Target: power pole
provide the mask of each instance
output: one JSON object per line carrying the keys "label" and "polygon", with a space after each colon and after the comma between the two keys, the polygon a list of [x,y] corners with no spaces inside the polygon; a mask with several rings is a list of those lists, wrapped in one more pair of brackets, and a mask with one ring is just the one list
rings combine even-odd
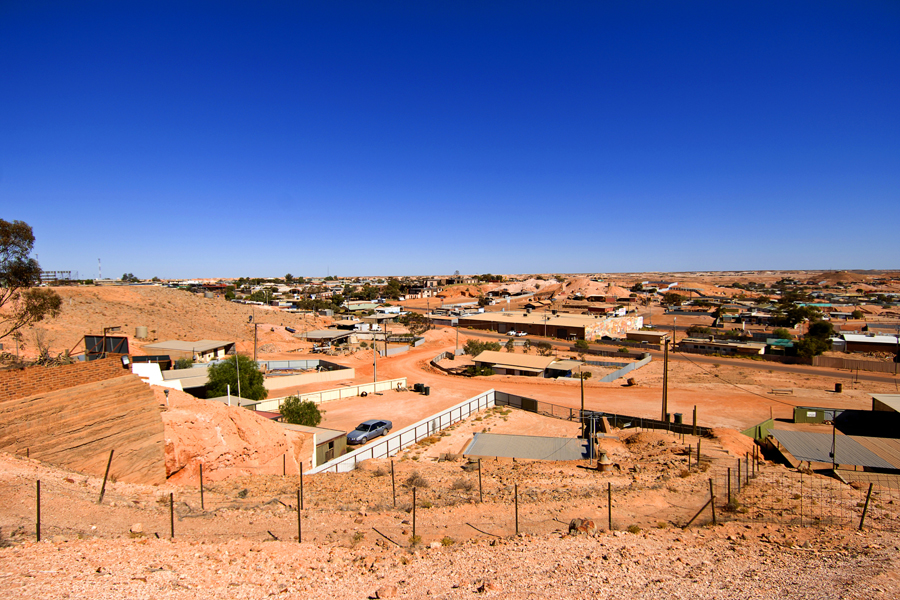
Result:
{"label": "power pole", "polygon": [[585,437],[585,417],[584,410],[585,412],[584,403],[584,379],[582,369],[580,366],[579,371],[580,381],[581,403],[581,407],[580,418],[581,422],[582,438]]}
{"label": "power pole", "polygon": [[662,412],[661,421],[666,421],[667,405],[667,381],[668,359],[668,342],[664,340],[664,366],[663,379],[662,402]]}

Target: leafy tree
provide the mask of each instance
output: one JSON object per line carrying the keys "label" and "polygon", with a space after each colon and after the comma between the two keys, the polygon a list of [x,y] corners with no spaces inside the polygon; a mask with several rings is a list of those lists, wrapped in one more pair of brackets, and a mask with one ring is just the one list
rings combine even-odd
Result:
{"label": "leafy tree", "polygon": [[308,400],[301,401],[299,397],[295,395],[285,399],[280,408],[283,419],[286,423],[315,427],[321,423],[324,411],[320,410],[315,402]]}
{"label": "leafy tree", "polygon": [[506,351],[510,353],[514,352],[514,346],[515,348],[514,339],[510,338],[506,343],[504,347],[505,347]]}
{"label": "leafy tree", "polygon": [[816,338],[804,337],[797,342],[796,346],[798,355],[804,357],[808,358],[813,356],[820,355],[831,348],[831,344],[824,340]]}
{"label": "leafy tree", "polygon": [[577,339],[574,344],[574,348],[581,353],[587,352],[589,350],[590,346],[588,341],[583,339]]}
{"label": "leafy tree", "polygon": [[269,393],[264,386],[264,378],[257,363],[249,358],[239,354],[230,357],[224,361],[210,366],[208,370],[207,397],[212,398],[227,395],[227,386],[230,385],[232,391],[236,393],[238,389],[238,369],[240,373],[240,393],[243,398],[253,400],[264,400]]}
{"label": "leafy tree", "polygon": [[293,278],[292,274],[289,273],[284,276],[285,283],[288,285],[292,284],[294,278]]}
{"label": "leafy tree", "polygon": [[140,280],[132,273],[126,273],[122,275],[121,280],[125,282],[137,282]]}
{"label": "leafy tree", "polygon": [[633,292],[639,292],[643,291],[643,285],[640,281],[632,286],[631,285],[630,291]]}
{"label": "leafy tree", "polygon": [[686,332],[689,337],[695,337],[708,336],[713,334],[712,330],[707,327],[696,325],[691,325]]}
{"label": "leafy tree", "polygon": [[397,320],[402,324],[405,325],[410,332],[415,336],[419,336],[430,328],[430,322],[426,316],[418,313],[410,312],[408,314],[401,317]]}
{"label": "leafy tree", "polygon": [[526,339],[524,343],[523,347],[525,354],[530,353],[532,346],[532,345],[531,341]]}
{"label": "leafy tree", "polygon": [[40,282],[41,269],[37,261],[29,256],[33,247],[34,239],[32,229],[27,223],[20,221],[8,222],[0,218],[0,339],[47,318],[56,317],[60,312],[62,303],[58,294],[47,288],[34,287]]}
{"label": "leafy tree", "polygon": [[813,321],[809,326],[806,336],[812,338],[827,340],[834,335],[834,328],[831,322],[825,321]]}
{"label": "leafy tree", "polygon": [[541,341],[534,345],[537,347],[539,355],[544,356],[550,356],[553,352],[552,346],[549,342]]}
{"label": "leafy tree", "polygon": [[185,369],[192,368],[194,363],[192,359],[188,358],[180,358],[175,361],[174,369]]}
{"label": "leafy tree", "polygon": [[788,329],[782,328],[777,328],[772,331],[772,336],[777,339],[783,339],[790,340],[794,338]]}
{"label": "leafy tree", "polygon": [[680,306],[684,302],[684,297],[678,293],[672,292],[666,292],[663,296],[662,300],[664,304]]}
{"label": "leafy tree", "polygon": [[469,339],[464,346],[465,353],[471,356],[477,356],[485,351],[501,351],[501,345],[497,342],[483,342],[473,339]]}
{"label": "leafy tree", "polygon": [[156,276],[155,276],[151,278],[151,282],[158,282],[161,280]]}
{"label": "leafy tree", "polygon": [[861,310],[857,309],[855,309],[851,314],[851,318],[857,320],[863,319],[865,315],[864,314]]}
{"label": "leafy tree", "polygon": [[479,308],[480,307],[484,307],[488,305],[489,305],[489,301],[484,295],[480,295],[477,300]]}

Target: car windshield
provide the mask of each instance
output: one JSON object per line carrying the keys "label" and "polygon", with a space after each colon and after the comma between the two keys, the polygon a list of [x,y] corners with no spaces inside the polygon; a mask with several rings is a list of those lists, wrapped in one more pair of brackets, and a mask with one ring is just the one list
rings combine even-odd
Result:
{"label": "car windshield", "polygon": [[366,432],[370,430],[370,425],[364,423],[359,425],[356,429],[357,431],[361,431]]}

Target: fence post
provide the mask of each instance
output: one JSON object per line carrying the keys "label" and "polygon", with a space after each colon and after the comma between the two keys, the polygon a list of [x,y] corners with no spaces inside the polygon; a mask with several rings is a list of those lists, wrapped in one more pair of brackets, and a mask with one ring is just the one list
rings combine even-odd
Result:
{"label": "fence post", "polygon": [[863,530],[864,522],[866,516],[869,503],[873,488],[873,484],[870,483],[867,494],[866,499],[861,517],[859,526],[859,530],[861,531]]}
{"label": "fence post", "polygon": [[113,456],[114,450],[111,449],[106,469],[103,482],[101,488],[100,495],[98,500],[98,504],[101,504],[105,493],[105,489],[110,469],[111,463]]}
{"label": "fence post", "polygon": [[519,534],[518,501],[518,495],[517,482],[514,486],[514,490],[515,518],[515,534],[517,535]]}
{"label": "fence post", "polygon": [[412,494],[413,498],[412,503],[412,535],[414,539],[416,535],[416,487],[413,487]]}
{"label": "fence post", "polygon": [[745,453],[745,484],[749,484],[750,473],[749,472],[750,467],[749,462],[749,453]]}
{"label": "fence post", "polygon": [[478,460],[478,470],[479,492],[479,501],[483,504],[483,498],[482,475],[482,460],[480,457]]}
{"label": "fence post", "polygon": [[692,433],[695,437],[697,434],[697,409],[696,405],[694,405],[693,410],[693,422]]}
{"label": "fence post", "polygon": [[737,485],[737,493],[740,493],[741,487],[741,462],[739,457],[737,460],[737,479],[736,477]]}
{"label": "fence post", "polygon": [[36,541],[39,542],[41,541],[41,484],[40,480],[37,480],[36,485]]}
{"label": "fence post", "polygon": [[199,477],[200,481],[200,492],[201,506],[201,510],[205,510],[204,497],[203,473],[203,465],[204,464],[200,463]]}
{"label": "fence post", "polygon": [[297,515],[298,537],[298,543],[302,543],[302,535],[301,512],[301,493],[299,489],[297,489]]}
{"label": "fence post", "polygon": [[702,440],[698,439],[697,448],[697,458],[696,462],[698,470],[700,469],[701,453],[701,441]]}
{"label": "fence post", "polygon": [[283,476],[286,476],[286,454],[287,453],[283,454]]}
{"label": "fence post", "polygon": [[174,540],[174,497],[172,492],[170,492],[170,503],[169,501],[170,507],[170,537]]}
{"label": "fence post", "polygon": [[712,522],[715,526],[716,522],[715,500],[713,479],[711,478],[709,479],[710,495],[710,503],[712,514]]}
{"label": "fence post", "polygon": [[393,507],[396,508],[396,490],[395,481],[394,462],[395,461],[391,460],[391,473],[392,491],[392,495]]}
{"label": "fence post", "polygon": [[300,496],[299,505],[301,509],[304,507],[304,486],[303,479],[302,462],[299,471],[300,469]]}
{"label": "fence post", "polygon": [[611,492],[611,482],[608,482],[608,531],[612,531],[612,513]]}
{"label": "fence post", "polygon": [[732,499],[731,476],[731,470],[730,466],[727,470],[727,484],[728,500],[728,504],[730,507],[732,503]]}

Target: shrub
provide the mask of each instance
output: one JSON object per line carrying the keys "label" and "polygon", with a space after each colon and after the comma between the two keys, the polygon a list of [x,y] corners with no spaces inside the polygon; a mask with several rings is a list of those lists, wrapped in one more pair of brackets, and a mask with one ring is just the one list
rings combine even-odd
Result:
{"label": "shrub", "polygon": [[445,536],[441,541],[441,545],[445,547],[451,546],[455,543],[454,539],[448,536]]}
{"label": "shrub", "polygon": [[187,369],[192,368],[193,364],[192,359],[188,358],[180,358],[175,361],[174,369]]}
{"label": "shrub", "polygon": [[410,546],[416,546],[420,544],[421,544],[422,540],[421,536],[417,535],[414,535],[410,536],[409,541]]}
{"label": "shrub", "polygon": [[429,485],[428,481],[423,477],[416,471],[415,471],[406,479],[405,483],[407,487],[427,488]]}
{"label": "shrub", "polygon": [[637,534],[641,532],[642,531],[640,527],[635,524],[631,524],[627,529],[628,532],[633,534]]}
{"label": "shrub", "polygon": [[451,486],[451,489],[456,490],[470,491],[474,488],[474,484],[470,481],[466,479],[462,478],[457,478]]}
{"label": "shrub", "polygon": [[294,424],[315,427],[321,423],[323,413],[313,401],[309,400],[303,400],[302,402],[298,396],[289,396],[282,404],[280,409],[284,422]]}

